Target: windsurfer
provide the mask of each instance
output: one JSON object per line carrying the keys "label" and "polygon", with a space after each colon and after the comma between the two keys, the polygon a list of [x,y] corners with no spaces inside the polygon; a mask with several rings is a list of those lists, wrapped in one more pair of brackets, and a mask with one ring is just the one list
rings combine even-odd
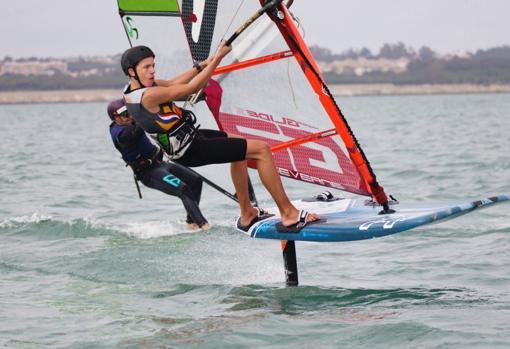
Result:
{"label": "windsurfer", "polygon": [[109,116],[112,121],[110,125],[110,133],[115,147],[121,154],[123,159],[133,170],[136,180],[140,181],[146,186],[163,192],[170,195],[180,197],[187,213],[186,221],[189,229],[199,229],[208,230],[210,226],[200,210],[199,205],[202,188],[202,179],[197,175],[185,167],[174,163],[162,161],[162,150],[152,143],[145,133],[143,129],[136,124],[129,114],[122,98],[109,103],[107,110]]}
{"label": "windsurfer", "polygon": [[283,227],[301,228],[308,222],[318,221],[319,215],[300,210],[293,206],[286,194],[275,166],[271,150],[268,144],[262,141],[241,138],[220,131],[199,129],[195,127],[195,117],[193,113],[177,106],[173,102],[198,92],[204,87],[223,58],[231,51],[231,47],[222,42],[214,55],[170,80],[156,80],[155,73],[154,53],[147,46],[135,46],[125,51],[121,59],[122,70],[131,79],[124,91],[126,106],[133,117],[148,133],[155,134],[166,153],[176,162],[189,167],[231,162],[231,174],[240,206],[241,215],[237,223],[237,229],[248,230],[256,221],[268,217],[268,213],[254,207],[249,200],[247,160],[255,160],[261,181],[273,198],[280,212]]}

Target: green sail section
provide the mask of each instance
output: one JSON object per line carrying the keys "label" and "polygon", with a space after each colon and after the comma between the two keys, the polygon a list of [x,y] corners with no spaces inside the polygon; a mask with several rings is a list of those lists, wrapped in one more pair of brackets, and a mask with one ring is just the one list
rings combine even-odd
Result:
{"label": "green sail section", "polygon": [[146,0],[142,1],[138,0],[118,0],[118,6],[121,11],[128,13],[133,12],[137,13],[144,12],[163,12],[180,13],[179,5],[177,0]]}

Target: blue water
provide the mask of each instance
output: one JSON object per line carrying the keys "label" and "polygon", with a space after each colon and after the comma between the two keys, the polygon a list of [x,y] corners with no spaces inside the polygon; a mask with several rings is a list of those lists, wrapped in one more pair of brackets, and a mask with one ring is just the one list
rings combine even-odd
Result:
{"label": "blue water", "polygon": [[[210,188],[204,189],[203,211],[215,227],[208,232],[185,232],[183,207],[176,199],[142,187],[144,199],[139,201],[129,169],[124,167],[109,138],[104,104],[53,104],[0,106],[1,130],[0,181],[0,346],[8,348],[485,348],[510,348],[510,205],[504,204],[444,223],[379,239],[348,243],[297,243],[301,287],[285,288],[279,241],[253,240],[231,229],[237,210],[234,204]],[[510,94],[338,98],[339,102],[385,189],[402,201],[434,201],[482,197],[510,192]],[[300,182],[284,181],[292,198],[321,191],[320,187],[304,187]],[[258,181],[254,181],[259,198],[264,206],[273,205]],[[218,168],[204,169],[205,175],[217,176]],[[226,177],[221,184],[228,186]]]}

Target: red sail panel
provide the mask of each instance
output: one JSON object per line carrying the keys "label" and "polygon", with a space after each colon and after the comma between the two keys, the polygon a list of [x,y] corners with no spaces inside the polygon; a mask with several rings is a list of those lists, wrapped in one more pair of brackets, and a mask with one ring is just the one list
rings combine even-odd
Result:
{"label": "red sail panel", "polygon": [[[339,146],[331,137],[331,131],[330,136],[320,137],[310,137],[308,142],[299,143],[278,151],[273,150],[274,159],[279,171],[280,175],[310,183],[347,191],[364,195],[368,193],[358,172],[352,163]],[[255,139],[267,142],[274,149],[286,144],[281,139],[289,139],[291,143],[293,140],[305,138],[315,134],[306,130],[311,127],[289,118],[276,119],[273,115],[247,110],[245,114],[237,114],[219,113],[219,120],[224,131],[251,139]],[[255,169],[255,164],[251,164]]]}

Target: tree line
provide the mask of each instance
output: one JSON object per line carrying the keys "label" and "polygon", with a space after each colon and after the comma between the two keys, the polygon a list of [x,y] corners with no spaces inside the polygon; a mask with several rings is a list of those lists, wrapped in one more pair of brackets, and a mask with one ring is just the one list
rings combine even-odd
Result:
{"label": "tree line", "polygon": [[318,61],[328,63],[348,59],[395,59],[406,58],[410,61],[406,70],[400,73],[377,71],[367,72],[359,76],[353,73],[345,73],[339,74],[333,71],[324,73],[326,80],[330,83],[346,84],[351,83],[383,83],[406,84],[451,84],[455,83],[488,84],[510,84],[510,46],[502,46],[474,52],[461,56],[456,55],[450,56],[441,56],[428,47],[424,46],[417,51],[406,46],[402,43],[383,45],[377,54],[372,53],[369,49],[365,48],[358,50],[349,50],[340,54],[335,54],[331,50],[315,46],[311,48],[312,53]]}
{"label": "tree line", "polygon": [[[342,53],[334,53],[329,49],[316,46],[311,46],[311,51],[317,61],[327,63],[349,59],[386,59],[393,60],[406,58],[409,62],[405,71],[398,73],[373,70],[357,76],[354,72],[340,73],[333,71],[323,72],[327,83],[344,84],[360,84],[382,83],[405,84],[445,84],[460,83],[483,84],[510,84],[510,46],[502,46],[478,51],[460,56],[441,56],[428,47],[424,46],[417,50],[406,46],[402,43],[395,44],[384,44],[377,53],[373,53],[367,48],[348,50]],[[68,74],[56,70],[48,75],[35,75],[5,74],[0,76],[0,91],[19,90],[49,90],[122,88],[126,81],[118,63],[120,55],[114,55],[104,62],[100,60],[83,58],[67,60]],[[27,59],[19,59],[15,60],[11,57],[5,57],[0,63],[13,62],[47,62],[52,59],[31,57]],[[74,77],[69,74],[81,72],[95,70],[95,74],[84,74]]]}
{"label": "tree line", "polygon": [[96,75],[73,77],[60,72],[55,72],[52,76],[39,75],[30,75],[8,74],[0,76],[0,91],[35,90],[69,90],[92,89],[120,89],[126,84],[126,78],[123,73],[113,73],[100,75]]}

